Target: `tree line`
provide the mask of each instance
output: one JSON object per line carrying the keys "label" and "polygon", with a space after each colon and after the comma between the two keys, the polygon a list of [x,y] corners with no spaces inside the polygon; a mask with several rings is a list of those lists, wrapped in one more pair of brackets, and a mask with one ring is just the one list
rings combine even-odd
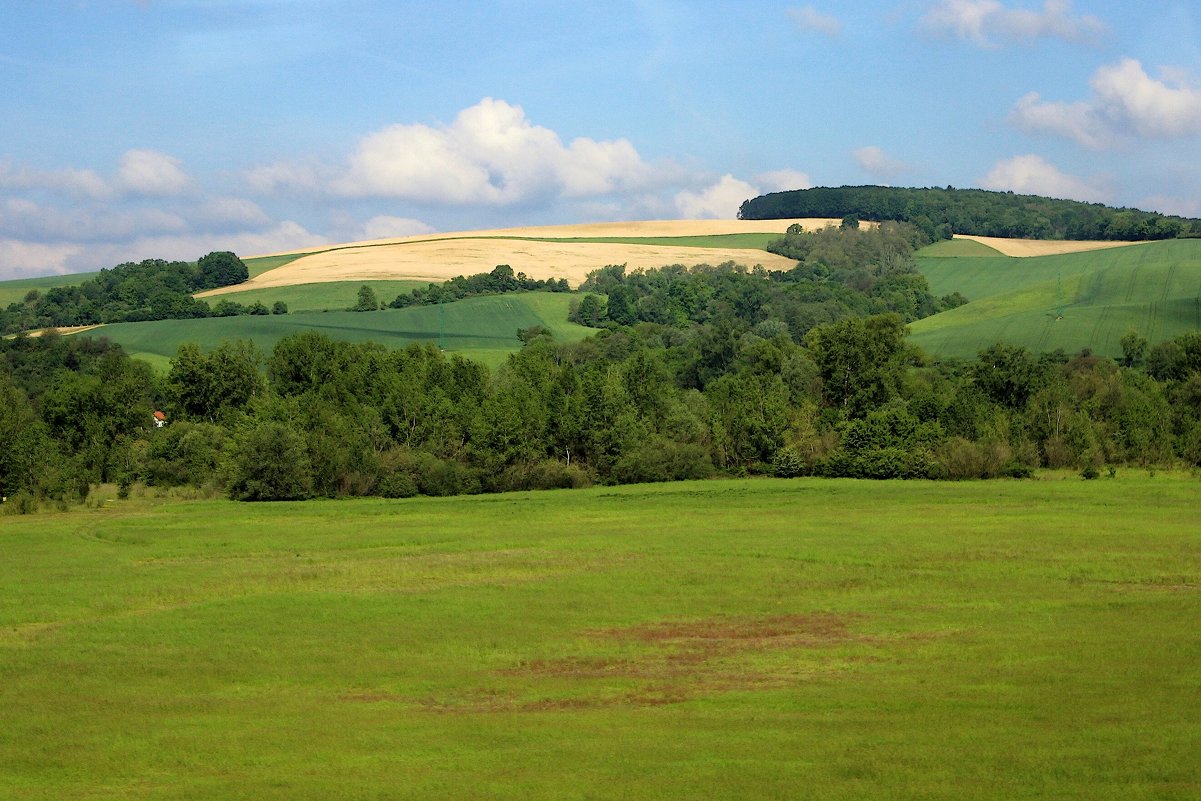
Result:
{"label": "tree line", "polygon": [[[756,474],[963,479],[1026,475],[1036,467],[1071,468],[1093,475],[1107,466],[1201,464],[1201,332],[1151,346],[1135,333],[1124,340],[1125,357],[1117,362],[1088,353],[1036,355],[1020,347],[995,345],[969,361],[934,361],[907,343],[905,323],[896,313],[844,317],[810,327],[797,341],[781,319],[745,320],[718,300],[708,320],[683,327],[647,321],[607,328],[585,341],[568,344],[535,334],[496,371],[424,344],[393,351],[376,344],[341,342],[311,331],[286,337],[267,355],[245,341],[228,342],[208,352],[185,344],[162,377],[106,340],[56,336],[0,341],[0,488],[11,510],[29,510],[45,499],[80,499],[98,482],[204,487],[245,501],[365,495],[408,497]],[[155,428],[154,410],[165,411],[167,425]]]}
{"label": "tree line", "polygon": [[565,279],[532,279],[523,272],[515,273],[510,265],[500,264],[488,273],[475,274],[467,277],[461,275],[439,284],[431,283],[426,288],[415,288],[408,293],[401,293],[387,305],[391,308],[401,308],[450,302],[474,296],[536,291],[561,292],[570,292],[571,288]]}
{"label": "tree line", "polygon": [[976,189],[936,188],[900,188],[877,186],[844,186],[815,188],[772,193],[744,201],[738,214],[741,219],[778,219],[811,217],[856,218],[869,221],[905,221],[913,224],[932,240],[949,238],[954,234],[963,234],[1036,239],[1103,240],[1137,241],[1201,236],[1201,220],[1126,208],[1115,208],[1101,204]]}
{"label": "tree line", "polygon": [[287,313],[286,303],[277,302],[271,310],[259,301],[245,306],[225,298],[212,307],[193,296],[195,292],[243,283],[249,276],[247,265],[232,252],[221,251],[207,254],[194,263],[153,259],[122,264],[110,269],[101,270],[97,276],[74,286],[54,287],[43,293],[32,289],[21,302],[10,304],[0,315],[0,333],[6,334],[43,328],[80,326],[110,323],[250,314]]}
{"label": "tree line", "polygon": [[571,305],[570,319],[594,327],[630,326],[644,321],[681,329],[729,318],[756,329],[760,335],[783,333],[798,344],[814,326],[848,317],[893,312],[907,323],[967,302],[960,294],[934,298],[924,276],[917,270],[913,253],[929,241],[914,225],[890,222],[871,229],[859,229],[852,225],[807,231],[794,223],[783,237],[768,244],[767,250],[799,261],[795,268],[785,271],[749,270],[733,263],[688,268],[682,265],[628,272],[623,265],[611,265],[592,273],[581,286],[582,297]]}

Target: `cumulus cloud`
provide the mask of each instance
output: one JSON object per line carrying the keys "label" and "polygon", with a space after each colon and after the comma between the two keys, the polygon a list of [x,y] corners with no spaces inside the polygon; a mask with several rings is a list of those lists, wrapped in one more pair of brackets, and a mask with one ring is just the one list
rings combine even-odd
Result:
{"label": "cumulus cloud", "polygon": [[808,33],[816,33],[834,38],[840,36],[843,29],[843,23],[836,17],[819,12],[813,5],[807,5],[799,8],[790,8],[787,12],[801,31]]}
{"label": "cumulus cloud", "polygon": [[94,171],[70,168],[54,171],[40,171],[28,169],[17,169],[6,163],[0,163],[0,189],[46,191],[93,199],[107,199],[113,195],[113,188]]}
{"label": "cumulus cloud", "polygon": [[279,162],[252,168],[245,175],[246,182],[253,191],[266,195],[284,192],[318,192],[327,181],[333,177],[330,170],[315,162]]}
{"label": "cumulus cloud", "polygon": [[1014,43],[1029,42],[1044,38],[1054,38],[1073,43],[1094,44],[1104,37],[1109,28],[1094,15],[1074,15],[1070,0],[1046,0],[1040,10],[1008,7],[999,0],[942,0],[922,17],[921,26],[934,34],[959,38],[983,47],[995,47],[1004,42]]}
{"label": "cumulus cloud", "polygon": [[[346,170],[329,184],[333,194],[355,197],[387,197],[446,204],[513,205],[556,196],[571,198],[598,196],[636,188],[650,181],[654,172],[627,140],[599,141],[580,137],[565,145],[556,132],[530,122],[521,107],[490,98],[462,111],[451,125],[433,127],[421,124],[396,124],[365,137],[350,157]],[[268,183],[267,176],[259,176],[260,183]],[[301,173],[306,180],[312,173]]]}
{"label": "cumulus cloud", "polygon": [[189,224],[178,214],[158,208],[142,208],[124,209],[108,204],[92,206],[66,208],[38,203],[26,198],[7,198],[0,201],[0,235],[13,237],[17,239],[39,241],[67,240],[78,241],[110,241],[142,233],[176,232],[186,230]]}
{"label": "cumulus cloud", "polygon": [[776,192],[811,188],[813,184],[811,177],[806,173],[792,169],[783,169],[757,174],[754,180],[759,184],[760,192]]}
{"label": "cumulus cloud", "polygon": [[270,218],[259,205],[248,199],[235,197],[216,197],[202,201],[188,217],[193,222],[220,229],[238,229],[262,227],[271,223]]}
{"label": "cumulus cloud", "polygon": [[1148,75],[1139,60],[1124,57],[1118,63],[1098,68],[1089,83],[1094,94],[1088,100],[1072,102],[1044,101],[1038,93],[1027,94],[1018,101],[1010,115],[1011,121],[1023,131],[1064,136],[1092,149],[1111,147],[1131,135],[1152,138],[1174,138],[1201,135],[1201,91],[1192,77],[1177,71],[1163,71],[1159,80]]}
{"label": "cumulus cloud", "polygon": [[1102,149],[1112,146],[1117,138],[1098,108],[1092,104],[1084,102],[1045,102],[1036,91],[1021,97],[1010,114],[1011,121],[1019,128],[1028,133],[1041,133],[1061,136],[1074,140],[1090,149]]}
{"label": "cumulus cloud", "polygon": [[192,260],[213,250],[229,250],[241,255],[258,255],[330,244],[326,238],[311,232],[297,222],[287,220],[261,230],[247,231],[233,234],[205,232],[139,237],[130,242],[111,245],[102,251],[107,257],[106,262],[116,263],[154,258]]}
{"label": "cumulus cloud", "polygon": [[179,194],[188,188],[190,182],[188,177],[182,169],[180,160],[162,152],[151,150],[138,149],[128,151],[121,157],[117,177],[117,183],[123,190],[135,194],[155,196],[169,196]]}
{"label": "cumulus cloud", "polygon": [[1145,198],[1137,204],[1138,208],[1157,211],[1164,214],[1188,217],[1196,217],[1201,216],[1201,198],[1181,198],[1168,195],[1153,195]]}
{"label": "cumulus cloud", "polygon": [[735,218],[742,202],[761,194],[758,188],[727,173],[712,185],[698,192],[682,191],[675,196],[675,206],[683,218],[699,218],[730,219]]}
{"label": "cumulus cloud", "polygon": [[853,155],[856,161],[863,170],[874,177],[881,180],[891,180],[911,169],[907,164],[891,157],[881,148],[877,146],[866,146],[855,151]]}
{"label": "cumulus cloud", "polygon": [[72,258],[80,254],[82,250],[81,246],[70,244],[49,244],[10,239],[0,238],[0,279],[12,279],[53,274],[65,274],[73,271],[70,263]]}
{"label": "cumulus cloud", "polygon": [[396,238],[434,233],[436,229],[420,220],[386,215],[377,215],[362,225],[360,239],[366,240]]}
{"label": "cumulus cloud", "polygon": [[1063,172],[1039,156],[1028,154],[1001,161],[994,166],[981,182],[982,188],[999,191],[1011,191],[1021,194],[1032,194],[1090,202],[1104,202],[1108,194],[1098,186]]}

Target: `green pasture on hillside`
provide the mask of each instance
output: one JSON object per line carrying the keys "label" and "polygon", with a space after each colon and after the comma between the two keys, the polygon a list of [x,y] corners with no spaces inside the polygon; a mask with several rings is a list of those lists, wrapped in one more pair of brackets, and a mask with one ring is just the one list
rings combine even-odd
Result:
{"label": "green pasture on hillside", "polygon": [[155,321],[106,325],[89,333],[93,336],[104,336],[122,345],[131,355],[142,356],[163,369],[182,343],[196,343],[204,349],[211,349],[228,339],[250,339],[267,354],[283,336],[314,329],[338,340],[376,342],[391,347],[403,347],[412,342],[443,343],[446,350],[495,366],[521,347],[516,331],[538,325],[548,328],[559,341],[578,341],[595,330],[566,321],[572,295],[564,293],[516,293],[507,295],[471,298],[449,304],[370,312],[334,312]]}
{"label": "green pasture on hillside", "polygon": [[312,253],[321,252],[319,249],[310,252],[294,254],[271,256],[251,257],[242,259],[247,266],[249,276],[252,278],[270,270],[275,269]]}
{"label": "green pasture on hillside", "polygon": [[993,248],[973,240],[957,238],[949,240],[941,240],[919,250],[916,255],[920,258],[977,257],[993,257],[1004,256],[1000,252]]}
{"label": "green pasture on hillside", "polygon": [[282,301],[287,304],[290,312],[341,310],[349,309],[357,302],[359,289],[365,284],[371,287],[380,301],[388,303],[401,293],[407,294],[415,288],[426,288],[430,282],[409,280],[367,281],[361,280],[317,283],[268,288],[252,289],[207,297],[203,299],[213,307],[224,298],[247,306],[258,301],[271,308],[275,301]]}
{"label": "green pasture on hillside", "polygon": [[4,518],[0,531],[0,798],[13,799],[572,799],[997,799],[1195,799],[1201,796],[1201,538],[1195,522],[1201,484],[1195,476],[1124,472],[1115,479],[964,483],[738,480],[439,499],[327,501],[259,505],[136,497],[77,511]]}
{"label": "green pasture on hillside", "polygon": [[97,272],[48,276],[0,281],[0,308],[7,308],[10,304],[23,301],[28,292],[33,289],[43,292],[54,287],[71,286],[77,285],[97,276]]}
{"label": "green pasture on hillside", "polygon": [[934,355],[970,358],[996,341],[1022,345],[1039,352],[1061,348],[1070,354],[1088,348],[1101,355],[1121,356],[1120,338],[1132,329],[1155,343],[1201,327],[1201,240],[1189,239],[1148,243],[1082,253],[1026,258],[993,257],[933,258],[919,255],[918,265],[937,297],[958,290],[971,301],[966,305],[911,324],[912,342]]}

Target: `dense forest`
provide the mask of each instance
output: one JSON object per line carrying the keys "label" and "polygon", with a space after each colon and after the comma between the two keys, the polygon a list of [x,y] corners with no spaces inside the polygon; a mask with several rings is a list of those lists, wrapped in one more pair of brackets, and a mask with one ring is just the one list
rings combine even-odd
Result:
{"label": "dense forest", "polygon": [[849,226],[806,231],[794,224],[781,239],[770,242],[767,250],[799,261],[796,267],[787,271],[748,270],[733,264],[687,268],[681,265],[630,273],[618,264],[593,272],[580,288],[584,296],[571,310],[572,320],[591,326],[629,326],[643,321],[679,328],[731,319],[762,331],[784,332],[796,343],[814,326],[846,317],[895,312],[907,323],[966,302],[961,296],[934,298],[913,259],[914,250],[928,242],[916,227],[901,223],[887,223],[869,230]]}
{"label": "dense forest", "polygon": [[[755,474],[962,479],[1028,475],[1035,467],[1072,468],[1089,477],[1126,466],[1201,465],[1201,331],[1152,346],[1134,331],[1125,338],[1120,362],[1082,353],[1036,355],[1019,347],[995,345],[969,361],[934,361],[907,343],[905,321],[939,305],[908,265],[921,235],[902,225],[874,231],[841,230],[789,233],[778,245],[801,255],[797,269],[780,274],[725,265],[629,272],[615,265],[593,273],[574,313],[592,315],[601,332],[579,343],[559,344],[539,330],[518,332],[524,346],[496,371],[424,344],[393,351],[372,343],[339,342],[312,331],[286,337],[267,355],[248,342],[233,340],[207,353],[185,344],[162,377],[105,340],[51,335],[0,340],[0,486],[9,512],[82,498],[97,481],[157,487],[185,486],[246,500],[365,495],[407,497]],[[167,424],[157,427],[154,412],[164,412]]]}
{"label": "dense forest", "polygon": [[[193,293],[245,282],[248,277],[248,267],[232,252],[213,252],[199,259],[195,264],[154,259],[119,265],[77,285],[51,288],[44,293],[32,289],[20,303],[14,303],[0,313],[0,332],[5,334],[42,328],[80,326],[109,323],[249,314],[266,314],[270,311],[260,302],[246,306],[224,299],[213,308],[203,301],[193,297]],[[274,313],[286,313],[286,307],[276,303]]]}
{"label": "dense forest", "polygon": [[914,224],[930,239],[948,239],[954,234],[962,234],[1033,239],[1102,240],[1142,241],[1201,235],[1201,220],[1091,203],[977,189],[935,188],[898,188],[878,186],[847,186],[804,189],[767,194],[743,202],[738,217],[749,220],[819,217],[850,218],[868,221],[902,221]]}

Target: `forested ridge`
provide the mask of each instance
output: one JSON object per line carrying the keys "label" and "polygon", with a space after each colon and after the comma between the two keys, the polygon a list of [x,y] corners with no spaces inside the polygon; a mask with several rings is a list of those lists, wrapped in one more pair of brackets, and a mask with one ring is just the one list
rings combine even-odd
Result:
{"label": "forested ridge", "polygon": [[739,219],[755,220],[817,217],[854,218],[866,221],[902,221],[914,224],[930,239],[945,239],[957,234],[1036,239],[1143,241],[1201,235],[1201,220],[1126,208],[1115,208],[1101,204],[977,189],[937,188],[902,188],[878,186],[844,186],[803,189],[772,193],[747,200],[740,206]]}
{"label": "forested ridge", "polygon": [[[104,340],[52,335],[0,340],[0,487],[12,511],[82,497],[95,482],[196,487],[248,501],[356,495],[437,495],[754,474],[963,479],[1026,475],[1035,467],[1072,468],[1094,475],[1106,466],[1201,464],[1201,331],[1152,346],[1134,331],[1125,339],[1120,362],[1084,353],[1036,355],[1020,347],[995,345],[972,360],[935,362],[907,343],[905,323],[955,300],[933,298],[912,265],[912,250],[924,237],[906,225],[861,232],[850,227],[819,232],[791,231],[776,245],[798,255],[797,269],[777,273],[728,265],[632,271],[614,265],[594,272],[574,312],[603,329],[588,340],[565,345],[536,330],[517,332],[525,345],[497,370],[418,344],[394,351],[372,343],[344,343],[313,332],[287,337],[266,355],[244,340],[228,342],[209,352],[183,345],[163,377]],[[165,411],[166,426],[155,427],[155,410]]]}
{"label": "forested ridge", "polygon": [[[5,334],[42,328],[82,326],[110,323],[270,313],[265,305],[257,303],[246,306],[227,300],[218,301],[215,308],[192,296],[195,292],[243,283],[248,277],[248,267],[233,252],[221,251],[207,254],[194,263],[150,259],[137,263],[126,263],[101,271],[95,277],[73,286],[54,287],[43,292],[31,289],[22,302],[12,304],[0,314],[0,332]],[[273,313],[285,313],[287,308],[276,303]]]}

